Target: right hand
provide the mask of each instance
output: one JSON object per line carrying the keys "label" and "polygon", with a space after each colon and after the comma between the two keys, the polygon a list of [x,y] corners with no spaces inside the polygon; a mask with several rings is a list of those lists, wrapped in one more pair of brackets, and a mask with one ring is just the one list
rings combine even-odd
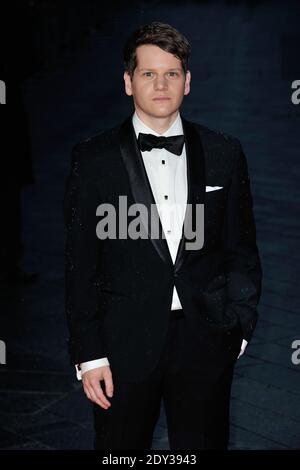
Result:
{"label": "right hand", "polygon": [[88,371],[82,374],[82,380],[84,391],[88,399],[102,407],[102,408],[107,409],[111,406],[111,403],[107,400],[101,387],[100,380],[104,380],[105,386],[105,392],[107,396],[112,397],[114,389],[111,370],[109,366],[103,366]]}

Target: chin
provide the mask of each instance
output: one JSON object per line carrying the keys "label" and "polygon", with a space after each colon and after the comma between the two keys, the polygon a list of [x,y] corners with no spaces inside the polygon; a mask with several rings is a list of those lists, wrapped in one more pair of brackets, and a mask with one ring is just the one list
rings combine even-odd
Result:
{"label": "chin", "polygon": [[165,118],[169,117],[170,116],[175,112],[178,110],[174,109],[167,109],[162,107],[161,109],[157,109],[153,110],[152,115],[156,117]]}

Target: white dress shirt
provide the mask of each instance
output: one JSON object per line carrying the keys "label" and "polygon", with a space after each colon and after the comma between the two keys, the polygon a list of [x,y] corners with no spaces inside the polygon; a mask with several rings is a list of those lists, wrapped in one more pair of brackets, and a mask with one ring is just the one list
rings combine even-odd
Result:
{"label": "white dress shirt", "polygon": [[[153,149],[150,151],[141,152],[144,164],[152,191],[172,260],[175,263],[178,247],[180,242],[187,200],[187,181],[186,152],[184,144],[181,156],[171,153],[165,149]],[[133,124],[137,138],[140,133],[168,136],[179,135],[183,135],[183,130],[181,118],[179,113],[170,128],[162,134],[159,134],[145,125],[139,118],[136,112],[133,116]],[[171,308],[173,310],[182,308],[175,285],[174,284]]]}

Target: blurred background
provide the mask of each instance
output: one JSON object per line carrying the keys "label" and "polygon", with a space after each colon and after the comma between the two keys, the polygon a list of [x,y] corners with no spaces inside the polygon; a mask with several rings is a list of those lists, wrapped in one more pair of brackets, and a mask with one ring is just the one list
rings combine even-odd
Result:
{"label": "blurred background", "polygon": [[[300,96],[292,100],[293,82],[300,79],[299,42],[300,7],[298,1],[161,1],[34,0],[7,2],[1,9],[0,79],[6,83],[6,104],[0,107],[1,128],[0,251],[0,449],[93,449],[92,410],[69,362],[66,340],[68,336],[64,310],[64,228],[62,214],[62,202],[72,149],[75,144],[123,121],[132,110],[131,100],[124,94],[122,48],[127,36],[141,24],[155,20],[170,23],[187,36],[192,46],[192,91],[183,104],[182,114],[189,119],[239,138],[247,156],[253,194],[258,240],[264,272],[263,293],[259,309],[259,320],[252,342],[236,366],[232,392],[230,449],[300,449],[300,356],[295,348],[300,348],[300,302],[299,201]],[[153,449],[168,449],[168,440],[163,407],[153,440]]]}

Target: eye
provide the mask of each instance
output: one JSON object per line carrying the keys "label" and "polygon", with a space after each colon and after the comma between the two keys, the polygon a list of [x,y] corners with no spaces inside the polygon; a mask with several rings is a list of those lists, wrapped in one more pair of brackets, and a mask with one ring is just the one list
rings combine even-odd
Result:
{"label": "eye", "polygon": [[149,72],[145,72],[144,71],[143,76],[150,78],[152,78],[153,74],[153,72],[147,71]]}
{"label": "eye", "polygon": [[179,72],[171,71],[168,73],[169,77],[174,78],[178,77],[179,74],[177,73]]}

